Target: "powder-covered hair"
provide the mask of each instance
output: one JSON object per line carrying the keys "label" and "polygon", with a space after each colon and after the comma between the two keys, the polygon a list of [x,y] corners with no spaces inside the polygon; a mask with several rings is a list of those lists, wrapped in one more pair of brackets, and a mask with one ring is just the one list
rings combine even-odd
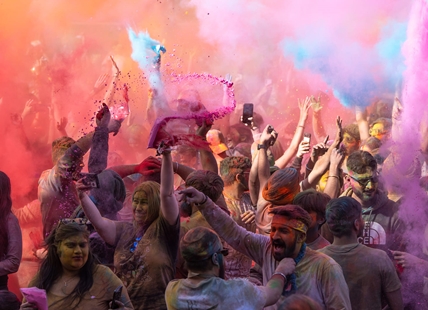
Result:
{"label": "powder-covered hair", "polygon": [[361,140],[360,135],[359,129],[357,124],[349,124],[343,128],[343,133],[347,133],[348,134],[352,137],[358,141],[360,141]]}
{"label": "powder-covered hair", "polygon": [[192,186],[193,187],[207,196],[214,202],[218,200],[222,193],[224,185],[222,178],[217,174],[211,171],[200,170],[196,170],[188,175],[185,182],[186,187]]}
{"label": "powder-covered hair", "polygon": [[368,152],[359,150],[354,152],[350,154],[347,160],[347,168],[351,171],[358,174],[363,174],[367,172],[367,168],[369,168],[373,171],[377,171],[377,163],[374,157]]}
{"label": "powder-covered hair", "polygon": [[362,213],[362,209],[361,205],[358,201],[351,197],[344,196],[339,198],[333,199],[328,203],[326,211],[326,221],[329,229],[334,236],[338,237],[347,236],[351,235],[353,228],[354,222],[360,218]]}
{"label": "powder-covered hair", "polygon": [[224,185],[227,186],[233,184],[236,178],[236,175],[243,173],[247,169],[251,168],[251,160],[246,157],[236,156],[232,156],[226,158],[220,162],[220,175],[224,181]]}
{"label": "powder-covered hair", "polygon": [[298,205],[308,212],[315,212],[319,216],[325,219],[325,215],[326,207],[328,203],[331,199],[328,195],[317,191],[313,189],[309,189],[304,191],[297,194],[294,199],[293,202],[294,205]]}

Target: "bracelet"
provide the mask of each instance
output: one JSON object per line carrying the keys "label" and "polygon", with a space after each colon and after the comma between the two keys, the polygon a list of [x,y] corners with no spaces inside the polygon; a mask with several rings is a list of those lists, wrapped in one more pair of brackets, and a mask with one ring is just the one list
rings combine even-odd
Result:
{"label": "bracelet", "polygon": [[313,169],[314,168],[309,168],[306,164],[306,170],[312,171]]}
{"label": "bracelet", "polygon": [[300,127],[304,128],[304,125],[298,125],[298,127]]}
{"label": "bracelet", "polygon": [[205,204],[207,201],[208,197],[204,194],[204,200],[203,201],[199,203],[194,203],[199,206]]}
{"label": "bracelet", "polygon": [[258,144],[257,146],[257,150],[264,149],[266,149],[266,146],[263,144]]}
{"label": "bracelet", "polygon": [[283,277],[284,279],[284,283],[288,282],[287,281],[287,279],[286,275],[280,272],[274,272],[272,276],[273,277],[275,275],[279,275]]}
{"label": "bracelet", "polygon": [[334,175],[330,176],[328,176],[328,178],[332,177],[333,178],[338,178],[336,179],[340,180],[338,176]]}

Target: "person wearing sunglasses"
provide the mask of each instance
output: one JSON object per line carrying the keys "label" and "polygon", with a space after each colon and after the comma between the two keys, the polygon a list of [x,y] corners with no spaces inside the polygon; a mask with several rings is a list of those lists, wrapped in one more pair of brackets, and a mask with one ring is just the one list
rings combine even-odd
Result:
{"label": "person wearing sunglasses", "polygon": [[296,265],[293,259],[285,258],[280,262],[270,280],[265,286],[255,286],[245,278],[237,278],[224,280],[224,256],[228,255],[228,250],[224,248],[218,235],[211,229],[204,227],[197,227],[188,231],[181,241],[180,246],[181,253],[187,265],[189,271],[187,279],[171,280],[165,292],[165,297],[168,310],[175,309],[261,309],[265,306],[271,305],[277,302],[284,288],[287,277],[293,273]]}
{"label": "person wearing sunglasses", "polygon": [[355,198],[362,206],[363,219],[365,222],[363,234],[358,241],[369,246],[386,250],[403,250],[404,246],[402,236],[405,229],[404,225],[398,214],[398,205],[393,201],[389,199],[379,186],[380,179],[377,170],[377,163],[374,157],[369,153],[361,150],[353,153],[348,157],[347,166],[348,174],[345,178],[348,189],[346,195]]}
{"label": "person wearing sunglasses", "polygon": [[147,181],[140,184],[135,188],[132,197],[133,222],[113,221],[102,216],[94,203],[85,192],[87,188],[79,181],[77,185],[83,209],[85,214],[101,237],[108,244],[115,247],[114,258],[114,264],[115,272],[126,286],[130,297],[135,309],[166,309],[164,293],[168,282],[175,277],[175,266],[178,250],[180,225],[178,204],[174,194],[173,182],[174,178],[173,166],[170,149],[162,149],[161,184],[153,181]]}
{"label": "person wearing sunglasses", "polygon": [[[80,218],[60,220],[57,226],[46,239],[47,254],[43,261],[37,274],[30,282],[28,286],[46,290],[48,308],[52,310],[61,309],[111,309],[111,302],[115,289],[123,285],[122,281],[107,267],[96,263],[89,245],[89,230],[87,229],[88,221]],[[126,289],[123,288],[120,298],[116,303],[120,306],[116,309],[134,309],[132,305]],[[24,299],[20,309],[23,310],[38,309],[36,305]]]}

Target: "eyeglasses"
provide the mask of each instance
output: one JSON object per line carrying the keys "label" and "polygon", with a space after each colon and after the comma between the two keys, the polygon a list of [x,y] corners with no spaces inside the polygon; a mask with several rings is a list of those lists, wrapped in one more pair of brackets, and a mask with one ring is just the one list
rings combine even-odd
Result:
{"label": "eyeglasses", "polygon": [[130,252],[133,253],[135,251],[137,246],[138,246],[139,242],[142,238],[142,236],[138,237],[137,237],[133,243],[130,249]]}
{"label": "eyeglasses", "polygon": [[379,180],[378,173],[377,171],[374,173],[376,174],[369,178],[359,179],[358,179],[349,175],[348,176],[355,181],[363,188],[365,188],[368,184],[369,182],[373,183],[377,183]]}
{"label": "eyeglasses", "polygon": [[229,250],[228,248],[224,248],[216,252],[218,254],[222,254],[223,256],[227,256],[229,254]]}

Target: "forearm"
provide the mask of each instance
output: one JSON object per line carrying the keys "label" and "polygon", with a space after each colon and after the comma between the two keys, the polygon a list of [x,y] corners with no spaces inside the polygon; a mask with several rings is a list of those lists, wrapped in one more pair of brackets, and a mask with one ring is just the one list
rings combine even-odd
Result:
{"label": "forearm", "polygon": [[257,204],[259,193],[258,171],[258,154],[256,154],[256,155],[253,162],[251,166],[249,178],[249,189],[251,200],[253,205],[257,205]]}
{"label": "forearm", "polygon": [[174,172],[178,175],[184,180],[186,180],[189,174],[195,171],[196,170],[192,168],[185,165],[179,164],[178,162],[174,162],[173,165]]}
{"label": "forearm", "polygon": [[124,178],[128,176],[136,173],[136,171],[135,170],[138,165],[136,164],[132,164],[134,165],[124,165],[109,167],[109,169],[118,173],[121,178]]}
{"label": "forearm", "polygon": [[304,131],[304,126],[305,122],[304,120],[300,120],[292,140],[289,146],[282,156],[277,160],[275,161],[275,165],[281,169],[285,168],[290,161],[296,154],[297,153],[300,142],[302,140]]}
{"label": "forearm", "polygon": [[327,135],[324,128],[321,117],[321,112],[319,111],[314,111],[312,115],[312,122],[313,130],[315,137],[316,141],[319,142],[323,141]]}
{"label": "forearm", "polygon": [[300,157],[296,156],[293,161],[291,165],[291,167],[296,169],[299,173],[300,176],[300,173],[303,157]]}
{"label": "forearm", "polygon": [[84,192],[80,192],[79,195],[82,207],[85,214],[97,231],[103,240],[107,243],[111,245],[115,245],[116,228],[114,222],[101,216],[101,215],[98,209],[89,197]]}
{"label": "forearm", "polygon": [[266,297],[266,301],[265,306],[269,306],[275,304],[279,299],[280,298],[284,288],[285,282],[285,278],[280,275],[276,274],[271,277],[271,278],[267,284],[263,287],[259,287],[260,290],[264,291],[264,293]]}
{"label": "forearm", "polygon": [[360,137],[361,141],[365,141],[366,139],[370,137],[369,132],[369,125],[367,119],[367,110],[366,108],[356,107],[356,119],[358,126],[360,134]]}
{"label": "forearm", "polygon": [[326,188],[325,186],[324,193],[333,198],[331,199],[336,198],[339,196],[340,192],[340,181],[339,168],[336,166],[330,165],[329,175],[327,179]]}
{"label": "forearm", "polygon": [[109,150],[108,139],[109,137],[108,128],[97,127],[93,136],[92,147],[90,153],[88,165],[88,171],[91,173],[99,173],[106,169],[107,165],[108,151]]}
{"label": "forearm", "polygon": [[403,310],[404,308],[402,296],[401,289],[399,289],[393,292],[385,293],[385,294],[387,301],[388,304],[391,310]]}
{"label": "forearm", "polygon": [[82,137],[78,140],[76,141],[75,145],[79,147],[83,152],[84,155],[90,148],[92,144],[92,140],[93,138],[94,132],[90,132]]}
{"label": "forearm", "polygon": [[162,156],[161,177],[160,190],[160,203],[161,211],[168,223],[172,225],[176,222],[179,214],[177,200],[174,194],[174,175],[171,154],[169,153],[164,153]]}
{"label": "forearm", "polygon": [[200,154],[202,169],[207,171],[211,171],[217,174],[218,174],[218,167],[217,162],[212,152],[207,150],[200,150]]}
{"label": "forearm", "polygon": [[260,188],[264,187],[264,186],[267,182],[270,176],[270,166],[267,154],[267,146],[264,146],[266,147],[259,150],[258,151],[258,156],[257,154],[258,160],[258,176],[260,184]]}
{"label": "forearm", "polygon": [[[257,238],[264,238],[260,235],[255,235],[239,225],[219,207],[212,202],[210,198],[207,198],[207,202],[198,206],[199,209],[208,223],[220,237],[236,250],[251,258],[258,263],[261,263],[257,255],[262,255],[261,251],[261,247],[257,247],[251,244],[257,243]],[[253,251],[250,249],[253,248]]]}

